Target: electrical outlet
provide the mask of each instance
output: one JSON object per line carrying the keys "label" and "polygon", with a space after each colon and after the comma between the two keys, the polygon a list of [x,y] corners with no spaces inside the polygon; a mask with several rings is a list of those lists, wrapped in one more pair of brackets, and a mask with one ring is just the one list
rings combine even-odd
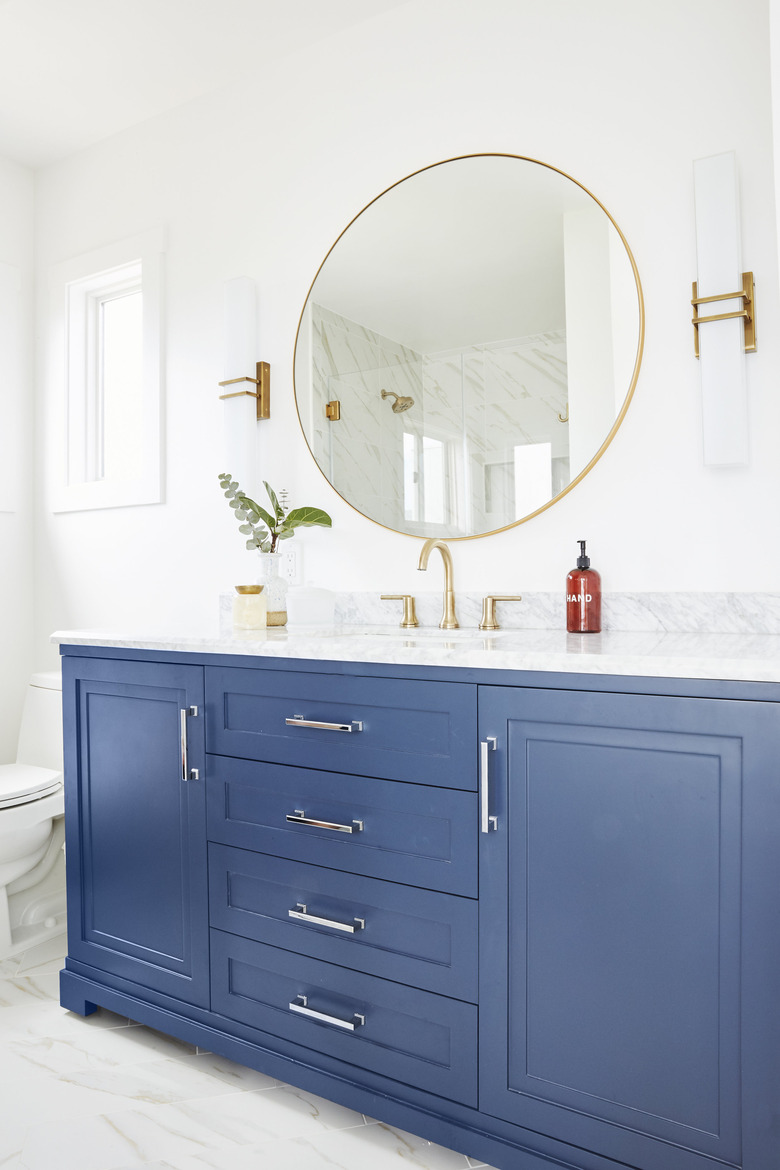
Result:
{"label": "electrical outlet", "polygon": [[302,548],[286,549],[281,553],[281,563],[280,567],[281,573],[285,580],[291,585],[300,585],[302,576]]}

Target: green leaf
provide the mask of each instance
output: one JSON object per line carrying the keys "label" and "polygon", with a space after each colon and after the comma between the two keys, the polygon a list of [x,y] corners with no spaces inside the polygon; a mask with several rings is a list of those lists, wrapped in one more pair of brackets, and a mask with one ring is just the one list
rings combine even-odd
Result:
{"label": "green leaf", "polygon": [[278,539],[281,540],[292,538],[295,534],[294,529],[288,529],[282,528],[278,533]]}
{"label": "green leaf", "polygon": [[240,508],[240,502],[236,499],[232,499],[228,502],[230,507],[235,510]]}
{"label": "green leaf", "polygon": [[287,515],[285,523],[288,528],[296,528],[300,526],[315,526],[332,527],[332,522],[331,518],[327,513],[320,509],[311,507],[303,507],[291,510]]}
{"label": "green leaf", "polygon": [[239,532],[245,535],[254,535],[254,527],[250,524],[242,524],[239,528]]}
{"label": "green leaf", "polygon": [[254,538],[253,538],[246,541],[246,545],[245,546],[247,550],[254,550],[257,546],[256,542]]}
{"label": "green leaf", "polygon": [[264,509],[257,505],[254,505],[256,511],[258,515],[269,529],[273,530],[276,526],[276,522],[272,516]]}
{"label": "green leaf", "polygon": [[285,515],[284,510],[281,505],[276,494],[266,481],[264,481],[264,485],[275,512],[277,522],[283,520]]}
{"label": "green leaf", "polygon": [[258,517],[262,517],[265,523],[270,527],[274,526],[275,521],[268,512],[249,497],[245,493],[241,493],[243,505],[249,510],[250,508]]}

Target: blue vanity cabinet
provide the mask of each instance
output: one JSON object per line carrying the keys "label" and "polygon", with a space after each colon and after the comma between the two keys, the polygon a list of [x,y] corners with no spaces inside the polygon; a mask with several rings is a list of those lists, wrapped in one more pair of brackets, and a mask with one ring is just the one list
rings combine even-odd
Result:
{"label": "blue vanity cabinet", "polygon": [[776,704],[649,695],[480,687],[480,727],[495,828],[482,836],[480,961],[483,995],[480,1008],[480,1107],[483,1112],[644,1170],[692,1170],[719,1163],[763,1170],[780,1165],[778,926],[780,794],[780,720]]}
{"label": "blue vanity cabinet", "polygon": [[[203,1006],[209,1003],[208,929],[205,909],[207,897],[203,667],[76,657],[63,660],[68,892],[68,946],[71,959],[179,1000]],[[183,775],[182,742],[188,747],[187,776]]]}
{"label": "blue vanity cabinet", "polygon": [[72,647],[63,662],[69,932],[60,1001],[83,1014],[97,1004],[505,1170],[777,1170],[780,1165],[780,687],[290,660]]}

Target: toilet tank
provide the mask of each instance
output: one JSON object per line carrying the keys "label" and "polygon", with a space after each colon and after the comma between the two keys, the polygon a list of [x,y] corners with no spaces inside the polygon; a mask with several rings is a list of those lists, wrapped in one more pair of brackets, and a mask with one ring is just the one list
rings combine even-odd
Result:
{"label": "toilet tank", "polygon": [[18,743],[16,762],[44,767],[59,771],[63,770],[62,724],[62,683],[60,672],[41,672],[31,676],[26,691]]}

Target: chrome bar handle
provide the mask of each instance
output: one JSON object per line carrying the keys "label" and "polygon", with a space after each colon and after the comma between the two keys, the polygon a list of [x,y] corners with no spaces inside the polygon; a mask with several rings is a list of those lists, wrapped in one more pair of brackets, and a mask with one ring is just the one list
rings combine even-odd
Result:
{"label": "chrome bar handle", "polygon": [[188,716],[194,717],[198,715],[198,710],[197,706],[191,706],[187,708],[180,709],[180,737],[181,759],[181,780],[185,782],[199,779],[199,769],[189,769],[188,760],[188,751],[187,720]]}
{"label": "chrome bar handle", "polygon": [[352,1021],[344,1020],[315,1010],[308,1007],[308,997],[304,995],[298,995],[295,1001],[288,1003],[289,1010],[316,1020],[353,1032],[360,1026],[365,1025],[366,1019],[365,1014],[354,1013]]}
{"label": "chrome bar handle", "polygon": [[362,732],[363,728],[363,721],[353,721],[349,723],[339,723],[325,722],[310,720],[305,720],[302,715],[296,715],[285,719],[286,725],[351,733],[354,732]]}
{"label": "chrome bar handle", "polygon": [[308,913],[306,904],[297,903],[295,909],[288,910],[288,917],[314,925],[319,925],[339,930],[347,933],[354,934],[359,930],[365,928],[365,919],[355,917],[352,924],[321,918]]}
{"label": "chrome bar handle", "polygon": [[480,742],[480,799],[481,821],[481,833],[487,833],[498,828],[498,817],[489,815],[489,753],[496,750],[497,742],[496,737],[486,737],[486,739]]}
{"label": "chrome bar handle", "polygon": [[293,814],[286,814],[286,821],[301,825],[322,828],[339,832],[348,833],[359,832],[363,830],[364,824],[362,820],[353,820],[351,824],[347,825],[338,823],[334,823],[306,817],[304,810],[296,809]]}

